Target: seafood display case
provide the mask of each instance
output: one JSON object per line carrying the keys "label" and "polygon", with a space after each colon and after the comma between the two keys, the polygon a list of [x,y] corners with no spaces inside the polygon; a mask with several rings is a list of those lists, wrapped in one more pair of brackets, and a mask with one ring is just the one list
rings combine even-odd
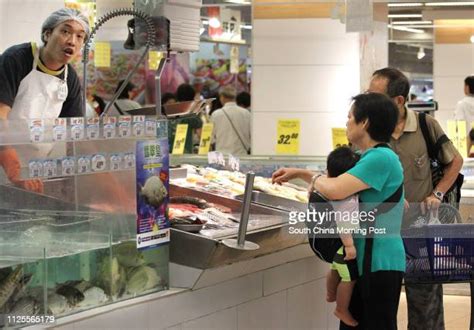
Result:
{"label": "seafood display case", "polygon": [[[169,231],[165,222],[149,223],[150,233],[166,233],[160,243],[139,249],[139,230],[146,225],[138,222],[137,213],[149,205],[137,207],[137,201],[160,197],[160,208],[166,209],[168,184],[163,171],[160,175],[160,189],[149,188],[145,182],[142,187],[137,181],[139,170],[136,165],[136,158],[139,151],[138,145],[156,141],[161,121],[141,116],[124,118],[129,125],[118,125],[121,119],[113,120],[107,125],[101,121],[88,126],[84,118],[80,118],[83,126],[66,123],[59,130],[55,122],[44,119],[38,123],[15,121],[0,122],[0,150],[14,150],[21,162],[21,180],[40,180],[44,186],[43,192],[33,192],[15,187],[5,176],[0,178],[0,235],[0,327],[12,328],[41,323],[49,324],[59,317],[111,303],[167,289],[169,285]],[[61,131],[65,135],[58,141],[57,131]],[[135,118],[141,126],[134,126]]]}
{"label": "seafood display case", "polygon": [[[240,173],[220,165],[208,164],[208,158],[196,155],[185,155],[181,156],[171,155],[170,160],[171,165],[176,167],[171,174],[171,189],[170,217],[172,225],[172,240],[170,260],[176,263],[201,269],[213,268],[288,248],[305,242],[305,235],[290,235],[288,231],[289,212],[305,210],[307,204],[305,200],[306,190],[303,182],[297,182],[301,187],[290,184],[287,191],[285,187],[273,186],[268,181],[274,171],[282,166],[306,168],[317,171],[325,171],[326,157],[249,156],[245,156],[240,159]],[[248,171],[253,171],[262,178],[256,178],[251,198],[252,202],[247,239],[260,245],[260,249],[252,251],[233,250],[223,244],[223,240],[237,237],[238,221],[234,222],[223,219],[220,226],[229,228],[219,228],[219,224],[212,220],[206,224],[181,228],[179,224],[173,225],[174,200],[182,204],[181,196],[189,196],[219,207],[224,207],[234,220],[238,220],[241,212],[244,186],[243,173]],[[465,177],[460,210],[464,222],[474,222],[474,160],[466,158],[463,169]],[[178,209],[178,223],[182,220]],[[191,200],[190,203],[200,204]],[[196,232],[187,232],[189,229]]]}
{"label": "seafood display case", "polygon": [[258,244],[259,248],[254,250],[233,249],[226,244],[227,240],[237,238],[242,217],[246,179],[244,173],[188,165],[184,165],[180,168],[171,169],[169,216],[172,230],[170,258],[171,262],[203,270],[222,266],[283,250],[304,243],[307,238],[303,235],[291,235],[288,228],[289,212],[306,210],[307,196],[306,188],[290,184],[280,186],[272,185],[269,180],[260,176],[255,177],[253,187],[261,191],[252,193],[248,224],[246,231],[246,240]]}

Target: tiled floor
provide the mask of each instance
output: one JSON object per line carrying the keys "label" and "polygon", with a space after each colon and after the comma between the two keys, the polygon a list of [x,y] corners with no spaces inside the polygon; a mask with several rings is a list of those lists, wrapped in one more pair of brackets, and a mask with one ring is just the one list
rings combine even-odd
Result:
{"label": "tiled floor", "polygon": [[[446,330],[468,330],[469,326],[470,318],[470,296],[462,296],[444,295],[444,310],[445,322]],[[405,294],[406,293],[402,292],[400,300],[399,310],[398,315],[398,323],[399,329],[407,329],[407,318],[406,299]]]}

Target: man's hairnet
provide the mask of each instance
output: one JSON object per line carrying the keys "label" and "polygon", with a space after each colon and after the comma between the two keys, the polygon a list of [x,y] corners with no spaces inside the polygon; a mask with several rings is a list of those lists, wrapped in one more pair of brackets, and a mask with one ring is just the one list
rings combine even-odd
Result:
{"label": "man's hairnet", "polygon": [[81,24],[86,34],[89,35],[89,23],[88,18],[79,11],[75,9],[67,8],[63,8],[56,11],[49,15],[49,16],[44,22],[42,26],[41,35],[41,40],[46,44],[45,35],[46,31],[52,31],[55,27],[64,22],[70,20],[74,20]]}

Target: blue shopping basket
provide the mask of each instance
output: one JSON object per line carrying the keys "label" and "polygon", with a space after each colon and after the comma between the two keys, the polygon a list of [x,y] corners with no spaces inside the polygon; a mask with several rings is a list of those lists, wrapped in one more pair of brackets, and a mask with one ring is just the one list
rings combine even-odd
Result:
{"label": "blue shopping basket", "polygon": [[405,278],[405,283],[443,283],[470,282],[474,281],[474,224],[442,224],[440,225],[424,225],[420,227],[407,229],[402,232],[405,247],[407,264]]}

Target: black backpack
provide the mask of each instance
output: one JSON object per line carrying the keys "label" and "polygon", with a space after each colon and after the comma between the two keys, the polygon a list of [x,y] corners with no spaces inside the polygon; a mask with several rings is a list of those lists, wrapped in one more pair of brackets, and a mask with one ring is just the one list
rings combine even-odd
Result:
{"label": "black backpack", "polygon": [[[430,167],[432,178],[433,187],[434,189],[443,176],[445,166],[437,159],[441,150],[441,146],[445,143],[450,141],[448,137],[444,134],[434,143],[429,132],[425,113],[420,113],[418,117],[420,126],[427,148],[428,154],[430,161]],[[464,181],[464,178],[463,174],[459,173],[454,183],[445,194],[442,202],[450,205],[459,210],[459,204],[461,197],[461,188]]]}

